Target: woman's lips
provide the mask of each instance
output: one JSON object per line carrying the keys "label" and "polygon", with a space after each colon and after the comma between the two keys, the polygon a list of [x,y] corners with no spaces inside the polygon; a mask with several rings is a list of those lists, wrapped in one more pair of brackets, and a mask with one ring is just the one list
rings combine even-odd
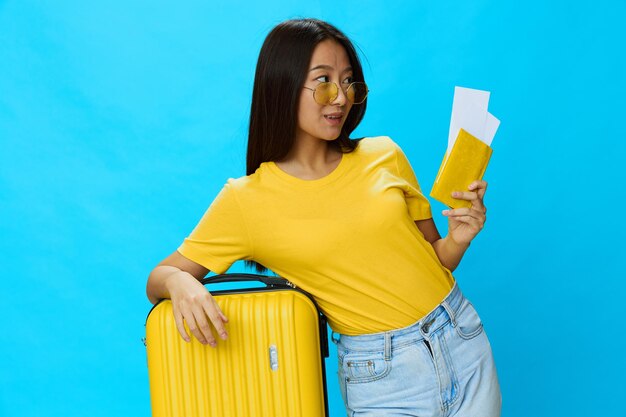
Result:
{"label": "woman's lips", "polygon": [[329,124],[333,126],[337,126],[337,125],[341,124],[343,117],[331,118],[327,116],[329,115],[324,115],[324,117]]}

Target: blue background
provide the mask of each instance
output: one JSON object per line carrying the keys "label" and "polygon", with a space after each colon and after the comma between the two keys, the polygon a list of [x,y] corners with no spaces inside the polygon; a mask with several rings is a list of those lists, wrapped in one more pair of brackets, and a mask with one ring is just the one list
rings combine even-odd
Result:
{"label": "blue background", "polygon": [[[624,173],[625,13],[624,2],[502,1],[387,2],[275,1],[263,3],[181,1],[21,1],[0,1],[0,217],[2,288],[0,323],[0,416],[149,416],[150,409],[144,333],[145,318],[151,306],[145,294],[147,275],[192,229],[228,177],[245,176],[246,134],[256,60],[265,35],[280,21],[295,17],[318,17],[338,26],[359,46],[370,93],[366,117],[352,137],[389,135],[405,150],[424,190],[430,190],[446,146],[454,85],[491,90],[490,111],[503,122],[493,143],[493,157],[486,173],[488,220],[454,273],[467,296],[475,303],[491,340],[503,392],[503,416],[565,416],[620,415],[626,367],[623,316],[624,273],[621,267],[625,245],[621,205]],[[344,415],[337,382],[334,344],[327,364],[331,416]],[[442,204],[431,199],[435,221],[443,237],[448,232]],[[251,272],[239,261],[227,272]]]}

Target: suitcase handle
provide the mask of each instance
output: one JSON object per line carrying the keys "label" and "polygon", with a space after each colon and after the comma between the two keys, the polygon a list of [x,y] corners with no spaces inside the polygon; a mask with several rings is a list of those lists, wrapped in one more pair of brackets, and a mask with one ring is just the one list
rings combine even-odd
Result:
{"label": "suitcase handle", "polygon": [[229,273],[227,274],[220,274],[209,277],[206,277],[201,280],[202,285],[207,284],[229,282],[244,282],[255,281],[264,283],[268,287],[284,287],[295,288],[295,285],[291,284],[287,279],[279,276],[270,276],[258,274],[242,273]]}

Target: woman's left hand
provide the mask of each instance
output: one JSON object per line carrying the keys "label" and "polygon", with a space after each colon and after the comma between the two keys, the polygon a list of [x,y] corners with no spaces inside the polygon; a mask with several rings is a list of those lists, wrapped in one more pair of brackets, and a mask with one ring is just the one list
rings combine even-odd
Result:
{"label": "woman's left hand", "polygon": [[472,202],[471,208],[461,208],[444,210],[442,214],[448,217],[449,224],[448,235],[453,241],[459,244],[469,244],[474,237],[483,229],[486,218],[486,208],[483,203],[483,199],[487,186],[487,182],[480,180],[474,180],[468,187],[469,191],[460,192],[456,191],[452,193],[452,197],[459,199],[468,200]]}

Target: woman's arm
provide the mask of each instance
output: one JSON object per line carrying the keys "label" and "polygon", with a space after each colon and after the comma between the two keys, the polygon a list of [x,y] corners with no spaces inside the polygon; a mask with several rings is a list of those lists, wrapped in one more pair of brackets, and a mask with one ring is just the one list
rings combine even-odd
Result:
{"label": "woman's arm", "polygon": [[452,272],[457,267],[462,257],[469,246],[472,239],[483,229],[486,218],[486,208],[483,202],[484,195],[487,187],[487,182],[482,180],[475,180],[468,187],[468,191],[453,192],[451,197],[471,201],[471,208],[448,209],[442,212],[448,219],[448,235],[443,240],[439,234],[432,218],[415,221],[417,226],[433,247],[441,263]]}
{"label": "woman's arm", "polygon": [[150,302],[154,304],[163,298],[169,298],[172,302],[173,312],[176,325],[179,332],[185,341],[190,342],[190,337],[184,326],[184,322],[186,322],[192,334],[202,343],[217,346],[210,324],[211,322],[222,339],[227,339],[225,324],[228,320],[211,294],[201,283],[202,278],[209,272],[207,268],[188,259],[175,250],[172,254],[159,263],[150,273],[146,288],[146,293]]}
{"label": "woman's arm", "polygon": [[170,297],[169,289],[167,283],[173,279],[177,279],[176,274],[187,273],[191,275],[199,281],[210,271],[201,265],[189,260],[176,251],[175,251],[158,264],[151,272],[148,279],[146,290],[147,297],[153,305],[161,299]]}

